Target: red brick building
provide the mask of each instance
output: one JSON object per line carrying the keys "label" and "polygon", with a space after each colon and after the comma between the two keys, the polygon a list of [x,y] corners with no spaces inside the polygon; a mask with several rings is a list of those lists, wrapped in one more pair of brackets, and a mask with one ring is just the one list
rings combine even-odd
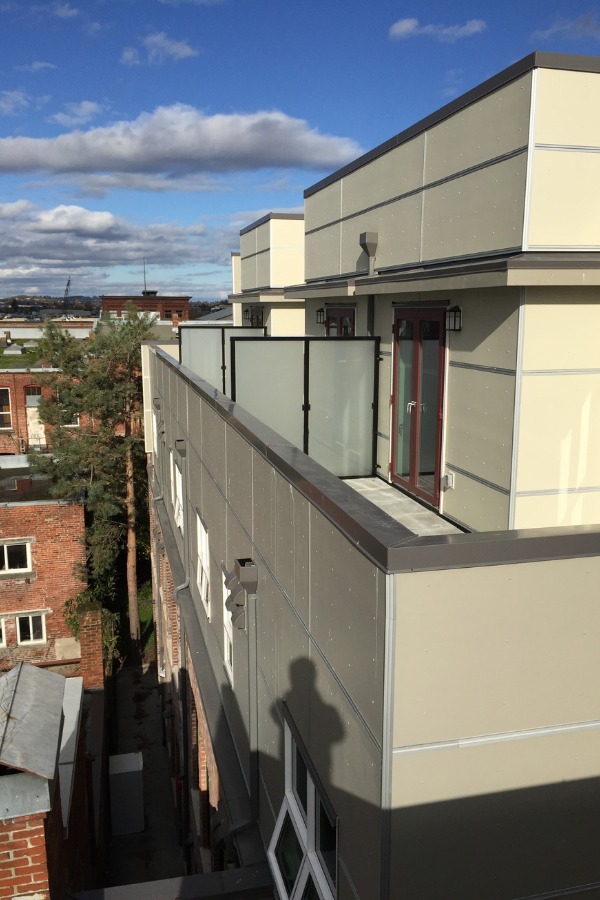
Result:
{"label": "red brick building", "polygon": [[33,369],[28,371],[18,371],[4,370],[0,371],[0,454],[14,455],[25,454],[33,449],[47,449],[49,429],[40,422],[38,407],[41,396],[50,390],[39,386],[37,374],[49,370]]}
{"label": "red brick building", "polygon": [[127,304],[132,304],[145,313],[158,313],[158,318],[162,320],[169,320],[188,321],[190,296],[180,296],[160,295],[154,291],[144,291],[141,296],[137,295],[101,295],[102,315],[107,315],[112,317],[121,318]]}
{"label": "red brick building", "polygon": [[89,821],[88,783],[86,777],[85,738],[82,722],[82,678],[68,678],[27,665],[20,665],[0,677],[0,787],[0,900],[28,897],[37,900],[64,897],[66,892],[89,886],[92,878],[94,847]]}
{"label": "red brick building", "polygon": [[[84,512],[81,504],[47,499],[26,499],[36,495],[41,483],[26,475],[3,479],[3,489],[0,493],[0,670],[8,670],[21,661],[36,663],[79,661],[81,654],[79,642],[75,640],[65,622],[64,603],[85,589],[87,583],[78,576],[78,570],[85,563],[84,534]],[[6,503],[8,480],[8,487],[15,487],[15,501]]]}

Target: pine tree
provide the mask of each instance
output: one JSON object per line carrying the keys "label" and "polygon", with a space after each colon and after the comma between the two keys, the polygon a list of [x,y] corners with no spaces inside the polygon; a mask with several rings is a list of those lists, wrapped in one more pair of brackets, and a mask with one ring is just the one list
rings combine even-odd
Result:
{"label": "pine tree", "polygon": [[152,337],[150,319],[131,306],[123,321],[103,320],[94,336],[88,341],[77,340],[51,322],[46,327],[40,345],[41,358],[55,370],[41,377],[41,381],[52,390],[44,392],[39,408],[41,421],[51,426],[51,457],[31,454],[32,467],[52,475],[52,494],[58,498],[82,500],[86,511],[86,544],[90,592],[104,603],[114,603],[117,589],[116,566],[122,550],[126,549],[126,575],[131,653],[135,659],[140,652],[140,629],[137,590],[137,548],[138,512],[136,498],[145,475],[141,383],[141,342]]}

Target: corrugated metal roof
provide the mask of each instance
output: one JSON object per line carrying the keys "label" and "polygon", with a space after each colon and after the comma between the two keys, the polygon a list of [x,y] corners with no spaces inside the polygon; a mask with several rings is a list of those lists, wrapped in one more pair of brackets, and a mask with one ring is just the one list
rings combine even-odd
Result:
{"label": "corrugated metal roof", "polygon": [[65,680],[64,676],[21,663],[0,678],[0,764],[12,768],[51,779],[55,776],[61,734]]}

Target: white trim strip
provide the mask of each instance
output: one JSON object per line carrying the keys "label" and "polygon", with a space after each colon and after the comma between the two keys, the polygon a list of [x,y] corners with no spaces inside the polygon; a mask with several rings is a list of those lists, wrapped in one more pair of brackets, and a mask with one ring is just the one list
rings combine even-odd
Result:
{"label": "white trim strip", "polygon": [[530,738],[552,736],[558,734],[586,731],[600,728],[600,720],[592,720],[592,721],[544,727],[494,734],[461,738],[454,740],[407,746],[393,749],[393,754],[400,755],[411,753],[451,749],[465,749],[470,747],[508,742],[519,740],[526,740]]}

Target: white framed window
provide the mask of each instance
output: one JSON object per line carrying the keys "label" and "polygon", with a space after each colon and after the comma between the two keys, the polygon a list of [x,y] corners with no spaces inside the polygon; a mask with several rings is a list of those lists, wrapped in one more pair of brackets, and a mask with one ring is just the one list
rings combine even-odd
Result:
{"label": "white framed window", "polygon": [[2,618],[0,618],[0,648],[6,648],[6,633],[5,620]]}
{"label": "white framed window", "polygon": [[196,516],[197,536],[197,585],[199,593],[207,615],[210,619],[210,588],[209,584],[210,566],[208,531],[198,512]]}
{"label": "white framed window", "polygon": [[170,469],[171,500],[173,508],[175,524],[183,534],[184,528],[183,505],[183,485],[182,472],[180,467],[176,461],[172,450],[169,451]]}
{"label": "white framed window", "polygon": [[229,597],[230,593],[225,584],[227,572],[223,570],[222,575],[223,625],[224,655],[224,662],[227,673],[232,684],[233,684],[233,628],[231,615],[225,603]]}
{"label": "white framed window", "polygon": [[302,752],[298,746],[287,723],[285,723],[285,794],[268,851],[269,860],[279,900],[334,900],[336,895],[337,875],[337,821],[329,805],[321,794]]}
{"label": "white framed window", "polygon": [[156,458],[158,455],[158,426],[156,413],[153,410],[152,415],[152,441],[154,457]]}
{"label": "white framed window", "polygon": [[20,615],[16,617],[17,631],[17,640],[19,645],[28,644],[45,643],[46,639],[45,618],[45,614],[39,613],[32,613]]}
{"label": "white framed window", "polygon": [[9,543],[0,544],[0,574],[11,573],[27,572],[31,571],[31,550],[29,542],[13,542]]}
{"label": "white framed window", "polygon": [[34,408],[39,406],[42,396],[42,391],[41,386],[33,385],[25,387],[25,404],[27,408]]}
{"label": "white framed window", "polygon": [[0,387],[0,429],[12,429],[12,421],[10,397],[10,392],[9,388]]}

